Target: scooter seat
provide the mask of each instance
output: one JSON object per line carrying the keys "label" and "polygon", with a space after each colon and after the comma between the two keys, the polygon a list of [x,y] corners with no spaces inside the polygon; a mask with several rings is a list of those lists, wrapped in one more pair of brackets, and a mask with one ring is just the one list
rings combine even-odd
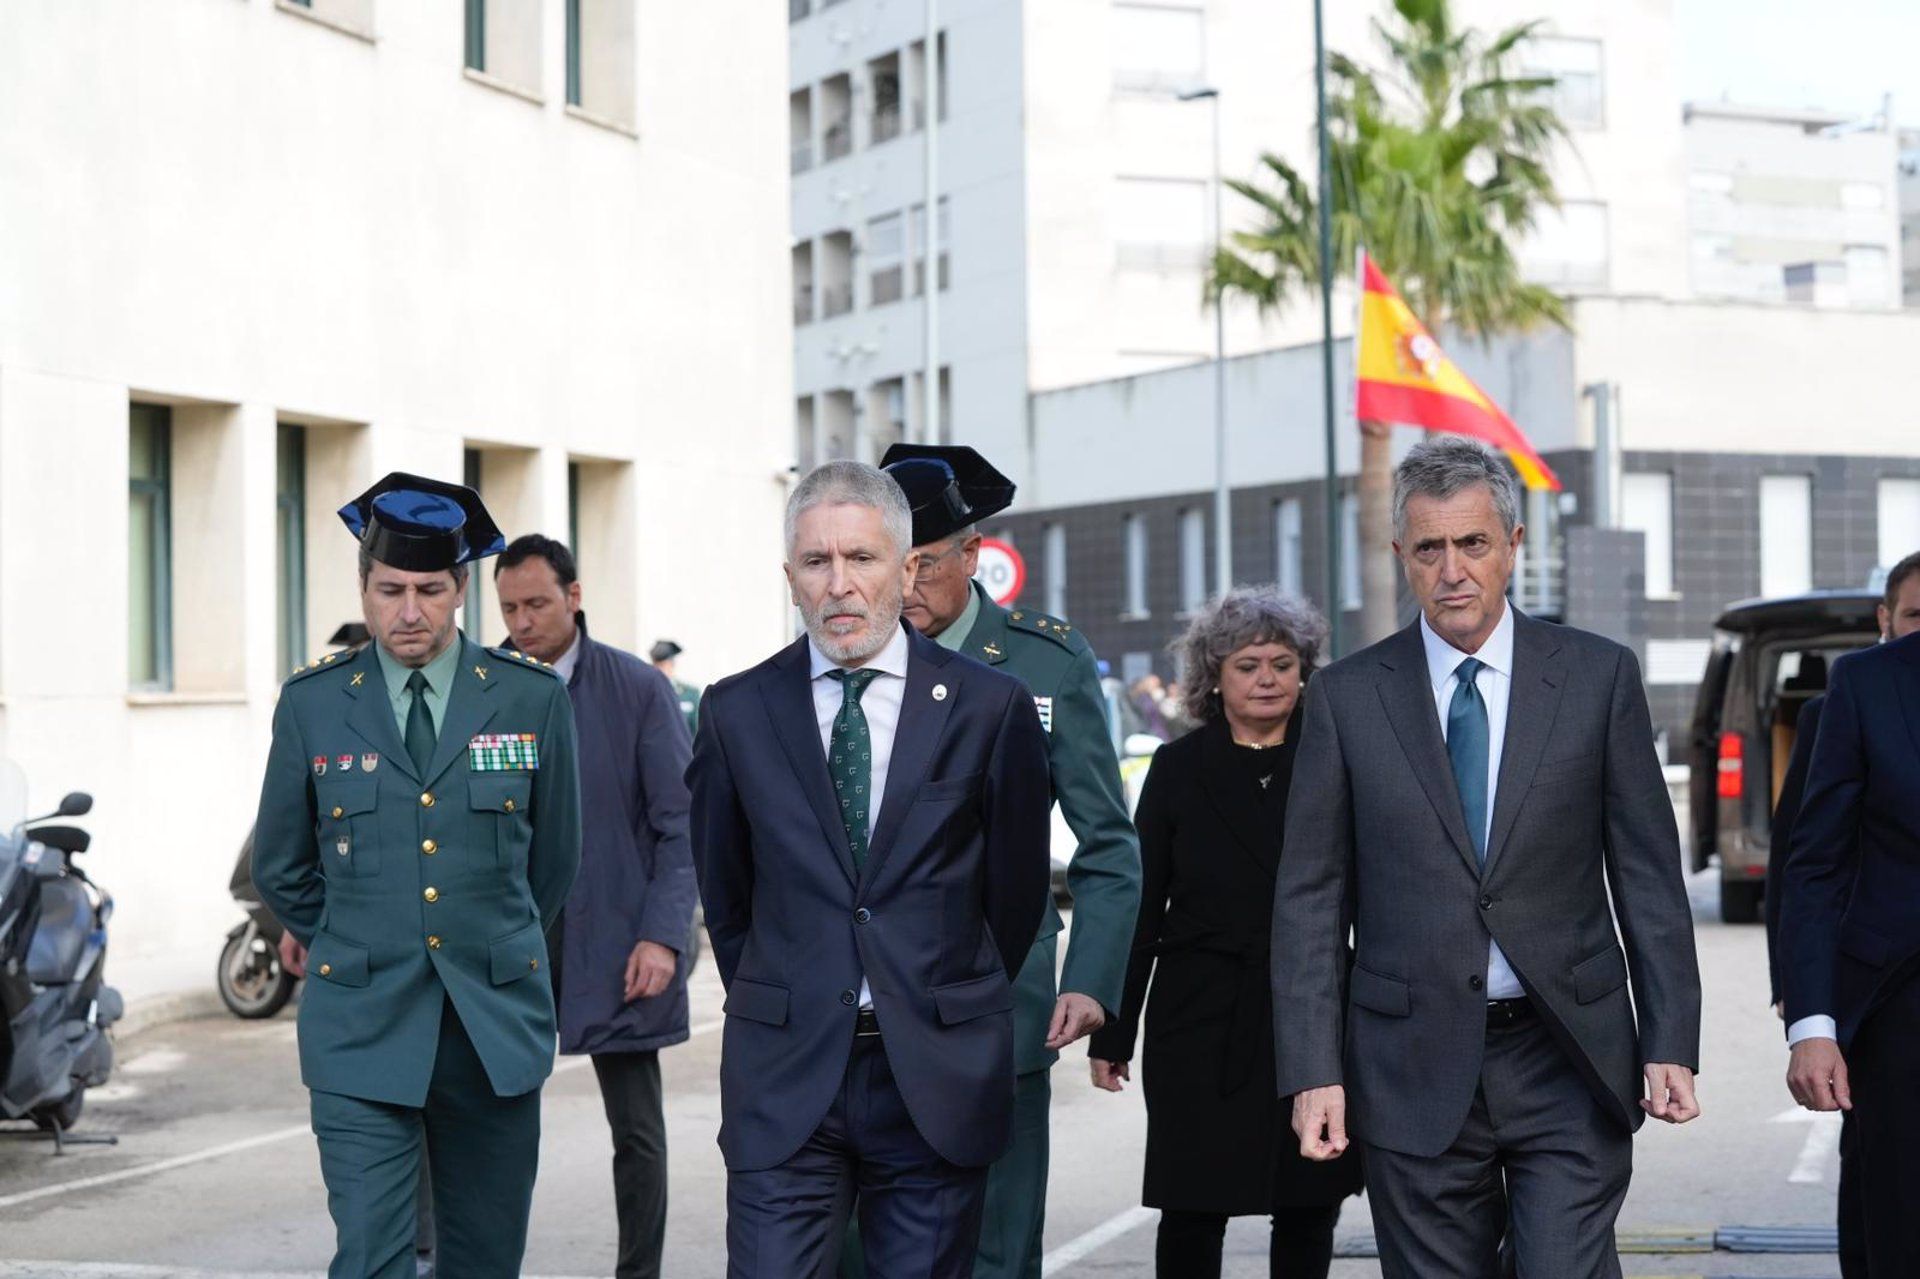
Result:
{"label": "scooter seat", "polygon": [[76,972],[94,925],[92,904],[80,882],[67,878],[56,878],[42,883],[40,894],[40,918],[30,941],[27,966],[30,980],[44,986],[67,984],[78,976]]}

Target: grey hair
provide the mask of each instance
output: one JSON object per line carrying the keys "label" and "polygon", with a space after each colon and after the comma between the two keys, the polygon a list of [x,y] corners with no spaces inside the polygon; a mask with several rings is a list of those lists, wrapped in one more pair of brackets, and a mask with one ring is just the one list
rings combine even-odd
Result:
{"label": "grey hair", "polygon": [[1397,467],[1394,483],[1392,513],[1395,541],[1406,541],[1406,509],[1411,498],[1419,496],[1445,500],[1474,485],[1486,485],[1506,534],[1511,535],[1520,522],[1519,484],[1504,460],[1486,445],[1464,436],[1438,435],[1417,443]]}
{"label": "grey hair", "polygon": [[911,550],[911,511],[903,490],[891,476],[868,464],[850,460],[834,460],[814,468],[799,482],[787,502],[784,524],[785,546],[790,558],[795,546],[798,520],[803,513],[818,505],[851,505],[877,509],[902,561]]}
{"label": "grey hair", "polygon": [[[376,561],[363,543],[358,553],[358,565],[359,577],[363,590],[366,586],[373,566]],[[464,586],[469,574],[469,564],[461,563],[453,566],[448,570],[452,575],[456,590]]]}
{"label": "grey hair", "polygon": [[1181,670],[1182,706],[1189,718],[1204,723],[1220,713],[1219,699],[1214,696],[1223,664],[1231,654],[1251,645],[1279,643],[1293,650],[1300,659],[1303,676],[1315,666],[1330,629],[1321,614],[1304,600],[1283,593],[1273,586],[1236,587],[1197,615],[1171,647]]}

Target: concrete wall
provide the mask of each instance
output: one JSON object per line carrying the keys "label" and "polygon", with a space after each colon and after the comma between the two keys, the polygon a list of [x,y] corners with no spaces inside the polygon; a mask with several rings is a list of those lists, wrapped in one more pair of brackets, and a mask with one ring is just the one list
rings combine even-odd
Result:
{"label": "concrete wall", "polygon": [[[114,978],[132,995],[206,984],[231,908],[224,885],[252,814],[281,667],[276,651],[275,422],[308,424],[308,638],[314,647],[357,607],[352,542],[329,512],[390,468],[458,478],[466,446],[512,450],[498,498],[509,531],[566,532],[567,462],[582,457],[615,465],[595,494],[587,592],[599,632],[628,645],[673,632],[691,676],[710,679],[759,657],[787,633],[777,562],[790,400],[781,71],[786,55],[777,13],[749,0],[646,11],[634,50],[636,137],[564,113],[563,5],[541,10],[544,103],[507,93],[462,73],[463,6],[455,0],[361,0],[353,34],[270,0],[205,0],[162,6],[119,0],[78,0],[0,10],[0,383],[0,751],[25,765],[43,807],[71,787],[97,794],[90,868],[116,895]],[[128,404],[137,399],[174,404],[174,689],[149,695],[128,690]]]}

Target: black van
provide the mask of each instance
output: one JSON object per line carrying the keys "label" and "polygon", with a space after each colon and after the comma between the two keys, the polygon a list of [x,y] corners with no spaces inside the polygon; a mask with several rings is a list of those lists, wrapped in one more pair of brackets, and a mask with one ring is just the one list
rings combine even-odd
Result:
{"label": "black van", "polygon": [[1712,652],[1699,687],[1691,733],[1689,807],[1694,871],[1703,870],[1717,852],[1721,870],[1721,916],[1728,924],[1757,922],[1765,890],[1772,814],[1793,745],[1798,715],[1806,700],[1825,689],[1831,660],[1878,640],[1877,595],[1858,591],[1824,591],[1786,598],[1747,601],[1733,605],[1717,620]]}

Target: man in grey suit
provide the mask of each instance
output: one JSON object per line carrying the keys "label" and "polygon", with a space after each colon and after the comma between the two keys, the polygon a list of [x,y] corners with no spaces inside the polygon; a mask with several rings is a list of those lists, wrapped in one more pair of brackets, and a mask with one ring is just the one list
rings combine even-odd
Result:
{"label": "man in grey suit", "polygon": [[[1383,1274],[1431,1279],[1492,1276],[1504,1234],[1524,1279],[1619,1276],[1612,1229],[1630,1177],[1631,1135],[1646,1114],[1676,1124],[1693,1118],[1701,991],[1676,833],[1635,657],[1607,639],[1523,617],[1504,597],[1522,536],[1515,479],[1497,456],[1474,441],[1442,436],[1416,445],[1397,472],[1394,497],[1395,548],[1422,613],[1413,626],[1322,671],[1309,683],[1276,892],[1272,953],[1279,1092],[1293,1097],[1293,1125],[1308,1158],[1332,1159],[1354,1138],[1362,1142]],[[1345,949],[1351,920],[1357,945],[1349,975]]]}

